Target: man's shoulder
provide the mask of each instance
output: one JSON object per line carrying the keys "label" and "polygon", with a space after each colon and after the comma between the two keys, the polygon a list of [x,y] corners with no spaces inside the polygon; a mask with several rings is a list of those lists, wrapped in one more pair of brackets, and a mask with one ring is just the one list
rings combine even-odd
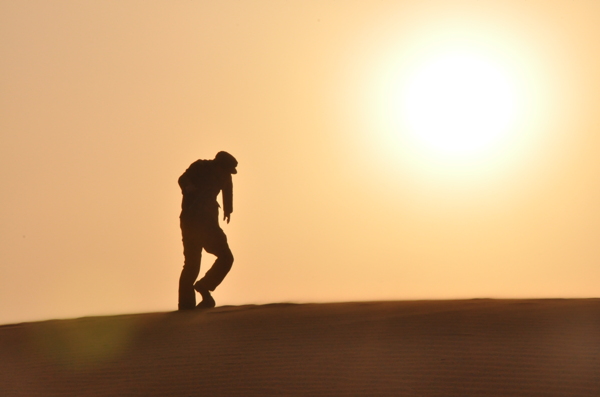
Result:
{"label": "man's shoulder", "polygon": [[208,164],[212,163],[212,160],[202,159],[201,159],[194,161],[191,165],[191,166],[203,164]]}
{"label": "man's shoulder", "polygon": [[212,160],[208,160],[200,159],[191,164],[188,168],[188,170],[199,170],[208,169],[212,167]]}

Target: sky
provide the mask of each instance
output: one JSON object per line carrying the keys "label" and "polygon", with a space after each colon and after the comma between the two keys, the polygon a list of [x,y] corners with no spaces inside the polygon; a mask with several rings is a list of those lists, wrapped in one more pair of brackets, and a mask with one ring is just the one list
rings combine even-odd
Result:
{"label": "sky", "polygon": [[[179,221],[181,194],[176,180],[196,159],[209,159],[222,149],[239,159],[238,174],[234,175],[234,210],[230,223],[223,226],[235,258],[231,272],[214,293],[217,305],[418,299],[599,297],[600,293],[600,54],[600,3],[593,1],[295,1],[0,1],[0,323],[140,312],[171,311],[177,309],[177,284],[183,261]],[[205,254],[202,274],[215,258]]]}

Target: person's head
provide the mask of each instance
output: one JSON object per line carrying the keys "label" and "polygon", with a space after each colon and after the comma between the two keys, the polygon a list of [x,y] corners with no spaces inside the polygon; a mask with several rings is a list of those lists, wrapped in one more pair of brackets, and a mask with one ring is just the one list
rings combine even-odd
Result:
{"label": "person's head", "polygon": [[237,172],[236,168],[238,164],[237,160],[230,154],[224,151],[219,151],[216,155],[214,159],[215,163],[219,166],[224,169],[228,172],[232,174],[236,174]]}

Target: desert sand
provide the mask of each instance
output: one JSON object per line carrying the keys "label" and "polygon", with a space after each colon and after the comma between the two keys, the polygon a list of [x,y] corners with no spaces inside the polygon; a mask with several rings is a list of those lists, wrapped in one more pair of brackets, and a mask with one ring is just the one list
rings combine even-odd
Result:
{"label": "desert sand", "polygon": [[347,303],[226,306],[204,311],[152,313],[58,320],[0,326],[0,396],[558,396],[600,396],[600,299],[482,300],[365,302]]}

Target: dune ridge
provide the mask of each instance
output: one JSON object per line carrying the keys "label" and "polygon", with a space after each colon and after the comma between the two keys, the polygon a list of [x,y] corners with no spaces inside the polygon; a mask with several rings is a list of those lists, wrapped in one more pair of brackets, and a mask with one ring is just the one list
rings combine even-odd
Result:
{"label": "dune ridge", "polygon": [[205,311],[150,313],[36,322],[0,326],[0,396],[391,396],[600,396],[600,299],[478,300],[361,302],[227,306]]}

